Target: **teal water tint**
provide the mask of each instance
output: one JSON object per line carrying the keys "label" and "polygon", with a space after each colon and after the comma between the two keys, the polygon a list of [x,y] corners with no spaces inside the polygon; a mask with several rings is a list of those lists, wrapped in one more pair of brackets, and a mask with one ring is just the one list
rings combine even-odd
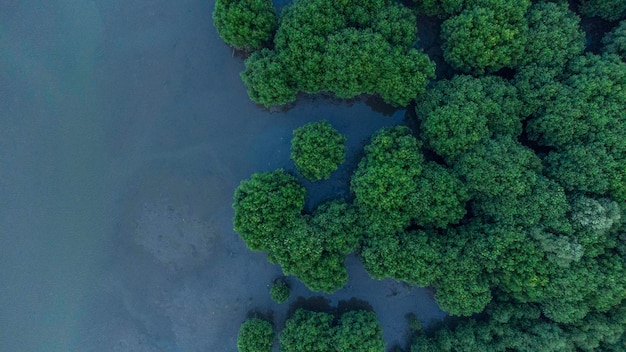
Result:
{"label": "teal water tint", "polygon": [[[337,104],[322,98],[304,98],[288,112],[269,113],[251,103],[238,75],[244,64],[219,38],[210,20],[213,3],[199,0],[164,1],[127,0],[87,1],[55,0],[4,1],[0,6],[0,196],[4,202],[0,212],[0,351],[236,351],[236,332],[250,310],[273,314],[278,324],[284,321],[288,306],[273,303],[268,288],[281,269],[266,262],[265,254],[250,252],[232,228],[232,195],[239,182],[255,172],[282,168],[295,170],[288,154],[292,130],[312,120],[326,119],[349,139],[347,161],[327,182],[305,184],[309,192],[308,208],[327,198],[346,196],[350,174],[370,134],[381,127],[402,123],[405,111],[382,115],[361,102]],[[335,301],[354,297],[368,300],[380,318],[388,343],[404,341],[408,326],[403,316],[412,310],[424,322],[444,316],[426,291],[386,281],[370,281],[354,257],[349,262],[350,285],[328,299]],[[292,298],[317,296],[296,282]]]}
{"label": "teal water tint", "polygon": [[95,62],[95,49],[100,39],[100,21],[93,3],[65,1],[6,2],[1,8],[0,66],[1,70],[0,99],[0,181],[3,204],[1,211],[1,276],[0,351],[68,351],[91,293],[90,283],[96,266],[103,256],[102,244],[108,230],[106,160],[101,116],[96,110],[99,104],[92,85]]}

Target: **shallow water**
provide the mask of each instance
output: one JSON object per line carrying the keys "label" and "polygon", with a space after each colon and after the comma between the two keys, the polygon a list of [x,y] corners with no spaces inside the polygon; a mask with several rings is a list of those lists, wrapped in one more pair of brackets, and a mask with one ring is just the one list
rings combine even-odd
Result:
{"label": "shallow water", "polygon": [[[212,1],[132,1],[9,0],[0,4],[0,195],[5,203],[0,209],[0,351],[235,351],[236,331],[251,310],[273,315],[278,326],[283,325],[289,306],[272,303],[268,291],[272,280],[280,275],[280,268],[266,262],[264,253],[252,253],[232,230],[232,195],[239,182],[257,171],[269,171],[277,168],[294,169],[288,153],[292,130],[306,122],[325,118],[349,139],[347,161],[330,180],[318,184],[304,183],[309,192],[308,209],[327,198],[345,196],[350,174],[369,135],[380,127],[402,123],[404,110],[385,116],[361,102],[336,104],[324,98],[304,99],[287,112],[269,113],[250,102],[238,75],[244,65],[218,37],[211,22]],[[347,260],[351,282],[333,296],[324,296],[333,304],[355,297],[368,302],[380,318],[388,345],[405,342],[408,325],[403,315],[413,311],[423,322],[443,317],[427,290],[407,287],[391,280],[371,281],[355,257]],[[292,299],[318,296],[290,277],[293,288]]]}

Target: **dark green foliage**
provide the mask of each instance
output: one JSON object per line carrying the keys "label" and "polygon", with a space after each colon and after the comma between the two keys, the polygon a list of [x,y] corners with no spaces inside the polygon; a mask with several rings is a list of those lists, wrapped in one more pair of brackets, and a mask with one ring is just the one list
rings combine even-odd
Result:
{"label": "dark green foliage", "polygon": [[432,16],[446,17],[450,15],[455,14],[461,11],[465,2],[467,2],[463,0],[412,0],[419,11],[427,15]]}
{"label": "dark green foliage", "polygon": [[532,5],[526,16],[529,27],[525,55],[527,60],[540,66],[563,67],[567,60],[579,55],[585,50],[585,34],[580,25],[580,19],[576,14],[569,10],[566,2],[555,3],[553,2],[542,2]]}
{"label": "dark green foliage", "polygon": [[320,121],[309,123],[293,131],[293,137],[291,141],[291,157],[300,173],[306,178],[313,181],[329,178],[331,173],[336,170],[341,163],[345,160],[345,144],[346,137],[342,135],[325,120]]}
{"label": "dark green foliage", "polygon": [[489,141],[485,144],[477,146],[469,152],[461,156],[455,167],[457,171],[465,181],[471,193],[477,198],[510,195],[518,195],[528,194],[536,181],[537,175],[541,170],[541,162],[534,152],[508,137],[498,137]]}
{"label": "dark green foliage", "polygon": [[518,69],[513,81],[513,85],[517,88],[519,98],[522,102],[522,116],[528,116],[544,112],[546,106],[550,104],[561,91],[564,88],[560,81],[560,77],[562,74],[562,68],[539,66],[535,63],[524,66]]}
{"label": "dark green foliage", "polygon": [[292,317],[287,320],[285,328],[279,335],[281,352],[383,352],[385,346],[382,336],[382,329],[374,312],[366,311],[349,311],[340,316],[338,325],[333,325],[334,316],[327,313],[321,313],[298,309]]}
{"label": "dark green foliage", "polygon": [[609,54],[615,54],[621,57],[623,60],[626,59],[626,21],[622,21],[619,25],[610,32],[606,34],[602,40],[603,48],[603,52]]}
{"label": "dark green foliage", "polygon": [[351,188],[356,197],[355,204],[361,208],[369,224],[368,232],[373,233],[396,233],[410,224],[411,214],[406,210],[417,187],[417,180],[422,172],[423,157],[420,150],[420,143],[412,136],[408,127],[398,126],[381,130],[372,136],[370,144],[365,147],[365,154],[352,178]]}
{"label": "dark green foliage", "polygon": [[486,72],[493,72],[505,67],[514,67],[522,61],[527,38],[528,25],[524,15],[530,5],[530,0],[482,0],[476,1],[476,5],[467,7],[460,13],[444,21],[441,34],[444,41],[443,46],[445,60],[456,69],[467,73],[471,72],[480,74]]}
{"label": "dark green foliage", "polygon": [[377,279],[381,279],[389,277],[423,287],[431,285],[438,278],[442,275],[442,268],[439,264],[442,248],[439,241],[431,240],[439,234],[422,231],[413,231],[411,232],[401,232],[397,234],[376,235],[367,237],[360,255],[366,269],[371,276]]}
{"label": "dark green foliage", "polygon": [[284,328],[279,335],[280,347],[280,352],[318,352],[333,351],[333,349],[335,331],[332,325],[334,317],[330,314],[319,312],[313,312],[301,309],[298,309],[292,317],[287,320]]}
{"label": "dark green foliage", "polygon": [[457,316],[468,316],[482,311],[492,298],[488,282],[486,278],[481,272],[481,267],[469,259],[457,261],[455,265],[448,266],[449,271],[440,278],[435,285],[436,290],[435,299],[439,306],[445,311]]}
{"label": "dark green foliage", "polygon": [[270,290],[270,295],[273,301],[280,304],[286,302],[289,298],[290,294],[290,290],[289,286],[285,281],[281,280],[282,281],[275,282],[272,286]]}
{"label": "dark green foliage", "polygon": [[260,48],[270,40],[277,26],[276,14],[271,0],[216,0],[213,15],[213,20],[219,34],[226,43],[240,49],[252,50]]}
{"label": "dark green foliage", "polygon": [[435,336],[429,337],[420,333],[415,338],[410,350],[414,352],[421,351],[572,351],[576,350],[587,351],[597,350],[620,351],[620,342],[623,347],[623,340],[626,323],[626,309],[623,305],[605,313],[591,313],[584,319],[572,325],[566,325],[558,324],[544,318],[537,307],[531,304],[520,304],[500,303],[490,305],[486,311],[486,315],[481,319],[467,319],[453,329],[444,328],[436,332]]}
{"label": "dark green foliage", "polygon": [[368,311],[358,310],[360,311],[351,311],[341,314],[340,323],[336,331],[336,351],[341,352],[381,352],[385,351],[385,345],[382,334],[382,329],[375,313]]}
{"label": "dark green foliage", "polygon": [[237,339],[237,347],[239,352],[271,352],[274,338],[274,333],[272,325],[267,321],[255,318],[246,321],[241,325]]}
{"label": "dark green foliage", "polygon": [[328,37],[325,59],[323,63],[333,75],[329,75],[324,85],[340,98],[351,98],[363,92],[373,92],[379,77],[377,73],[382,66],[388,52],[391,51],[391,47],[381,34],[372,32],[371,29],[359,30],[352,28],[348,28]]}
{"label": "dark green foliage", "polygon": [[467,191],[462,183],[445,168],[434,163],[424,164],[419,142],[412,136],[408,128],[399,126],[381,130],[373,136],[370,144],[365,148],[366,154],[352,177],[351,188],[356,197],[355,203],[360,209],[367,221],[368,234],[392,234],[401,231],[413,222],[422,226],[444,227],[448,224],[458,222],[465,214],[464,204],[468,199]]}
{"label": "dark green foliage", "polygon": [[298,91],[293,87],[280,59],[275,52],[267,49],[263,49],[252,54],[245,62],[245,69],[241,74],[242,79],[248,88],[248,93],[250,97],[254,102],[266,106],[286,104],[295,100]]}
{"label": "dark green foliage", "polygon": [[600,17],[606,20],[611,21],[622,19],[626,16],[626,2],[622,0],[582,0],[581,5],[579,9],[584,15],[589,16],[595,16]]}
{"label": "dark green foliage", "polygon": [[531,138],[546,146],[561,147],[573,144],[579,145],[601,140],[603,144],[612,143],[619,144],[620,149],[625,143],[623,138],[617,138],[614,134],[624,132],[624,117],[622,108],[626,100],[626,65],[616,56],[609,55],[599,56],[589,54],[578,58],[571,62],[569,69],[570,76],[564,82],[564,87],[546,109],[545,113],[529,122],[528,131]]}
{"label": "dark green foliage", "polygon": [[235,231],[240,234],[250,249],[258,251],[264,251],[271,250],[279,240],[280,236],[285,230],[296,226],[304,205],[306,191],[294,177],[281,170],[277,170],[273,172],[257,173],[252,175],[251,179],[243,181],[235,191],[233,207],[235,209],[234,226]]}
{"label": "dark green foliage", "polygon": [[563,187],[571,192],[575,190],[600,194],[604,194],[612,187],[611,180],[615,177],[623,178],[623,169],[620,171],[620,163],[613,158],[603,145],[594,143],[586,145],[574,145],[568,148],[564,148],[562,152],[550,152],[548,156],[543,159],[546,165],[546,174],[553,179],[558,180]]}
{"label": "dark green foliage", "polygon": [[626,65],[615,55],[598,56],[589,54],[570,61],[568,76],[556,97],[546,106],[545,110],[529,121],[527,130],[530,138],[543,145],[556,148],[545,157],[546,173],[559,182],[568,190],[576,190],[604,194],[609,193],[619,199],[626,195],[626,185],[624,178],[626,166],[626,119],[623,108],[626,103]]}
{"label": "dark green foliage", "polygon": [[[274,51],[263,56],[271,59],[259,64],[260,56],[248,59],[244,80],[248,88],[251,99],[266,106],[286,103],[295,100],[295,92],[301,91],[308,93],[331,92],[342,98],[351,98],[361,94],[377,94],[390,104],[404,106],[424,91],[429,80],[434,77],[434,66],[424,54],[412,47],[417,40],[414,14],[409,9],[389,0],[331,2],[323,0],[300,0],[285,8],[281,15],[280,25],[276,34]],[[281,75],[276,80],[279,88],[267,84],[263,78],[273,77],[271,73],[262,72],[270,69]]]}
{"label": "dark green foliage", "polygon": [[342,200],[334,200],[322,204],[316,209],[311,220],[311,225],[315,227],[317,233],[323,235],[327,246],[326,251],[337,252],[344,256],[355,251],[363,235],[363,227],[362,220],[355,206]]}
{"label": "dark green foliage", "polygon": [[295,275],[312,290],[331,292],[344,285],[348,279],[344,263],[345,256],[356,249],[363,233],[362,226],[356,210],[353,206],[342,201],[334,201],[321,205],[312,216],[300,215],[304,204],[305,191],[295,178],[281,170],[268,173],[255,173],[250,180],[243,181],[236,191],[234,205],[235,211],[234,228],[242,237],[251,250],[268,251],[268,260],[281,265],[284,273]]}
{"label": "dark green foliage", "polygon": [[460,155],[472,149],[475,145],[484,143],[488,138],[496,134],[518,136],[522,130],[521,120],[523,107],[521,102],[517,97],[516,89],[500,77],[490,76],[479,78],[460,75],[449,81],[440,81],[422,97],[418,101],[416,110],[419,117],[422,121],[422,135],[428,146],[448,161],[452,161]]}
{"label": "dark green foliage", "polygon": [[432,226],[440,228],[444,228],[450,224],[456,224],[463,218],[466,213],[465,204],[469,197],[468,191],[464,184],[448,169],[440,165],[433,162],[429,162],[424,165],[423,171],[417,182],[417,188],[413,196],[412,202],[408,205],[412,206],[412,219],[417,225],[424,226]]}
{"label": "dark green foliage", "polygon": [[296,275],[308,287],[314,291],[332,292],[346,284],[348,277],[344,263],[346,255],[355,251],[363,235],[363,231],[357,211],[352,205],[340,200],[335,200],[323,204],[318,207],[312,216],[304,216],[300,218],[295,226],[284,231],[279,235],[280,241],[269,250],[268,260],[280,264],[284,273]]}
{"label": "dark green foliage", "polygon": [[536,181],[530,192],[520,195],[506,193],[495,197],[488,197],[472,202],[472,208],[474,215],[490,222],[515,226],[542,226],[556,232],[572,232],[566,217],[569,207],[564,190],[559,184],[543,176],[537,176]]}

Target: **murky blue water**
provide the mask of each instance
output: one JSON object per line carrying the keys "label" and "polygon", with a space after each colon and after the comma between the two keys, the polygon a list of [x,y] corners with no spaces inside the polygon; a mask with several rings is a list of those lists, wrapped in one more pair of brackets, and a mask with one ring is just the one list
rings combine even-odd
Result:
{"label": "murky blue water", "polygon": [[[290,131],[306,122],[325,118],[349,138],[348,160],[331,180],[318,184],[305,183],[310,193],[309,207],[326,198],[345,195],[349,175],[369,134],[382,126],[402,123],[404,110],[386,117],[362,103],[336,105],[325,99],[304,99],[286,113],[269,113],[251,103],[238,76],[244,65],[218,37],[211,22],[212,0],[138,1],[7,0],[0,2],[0,194],[3,204],[0,209],[0,351],[235,351],[236,331],[250,309],[272,314],[279,327],[286,317],[288,305],[277,305],[269,299],[268,287],[281,269],[266,262],[264,253],[251,253],[232,230],[232,194],[240,181],[256,171],[268,171],[279,167],[294,170],[289,158]],[[368,301],[381,319],[388,344],[403,343],[408,327],[403,315],[413,311],[424,321],[443,317],[426,290],[406,287],[390,280],[371,281],[355,258],[348,258],[351,279],[347,287],[327,298],[333,303],[353,297]],[[294,288],[292,298],[316,296],[291,277]]]}

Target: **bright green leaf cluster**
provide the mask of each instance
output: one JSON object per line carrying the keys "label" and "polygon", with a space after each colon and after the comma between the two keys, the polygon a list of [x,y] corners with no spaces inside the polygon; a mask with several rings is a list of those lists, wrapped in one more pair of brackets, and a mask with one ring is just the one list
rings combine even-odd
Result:
{"label": "bright green leaf cluster", "polygon": [[344,263],[346,255],[352,252],[357,248],[363,232],[358,214],[354,206],[343,201],[336,200],[320,205],[312,215],[302,215],[305,191],[295,178],[281,170],[254,174],[250,180],[243,181],[235,192],[235,198],[233,206],[235,210],[234,227],[251,250],[268,251],[268,260],[281,265],[284,273],[295,275],[310,288],[315,291],[331,292],[345,285],[348,278]]}

